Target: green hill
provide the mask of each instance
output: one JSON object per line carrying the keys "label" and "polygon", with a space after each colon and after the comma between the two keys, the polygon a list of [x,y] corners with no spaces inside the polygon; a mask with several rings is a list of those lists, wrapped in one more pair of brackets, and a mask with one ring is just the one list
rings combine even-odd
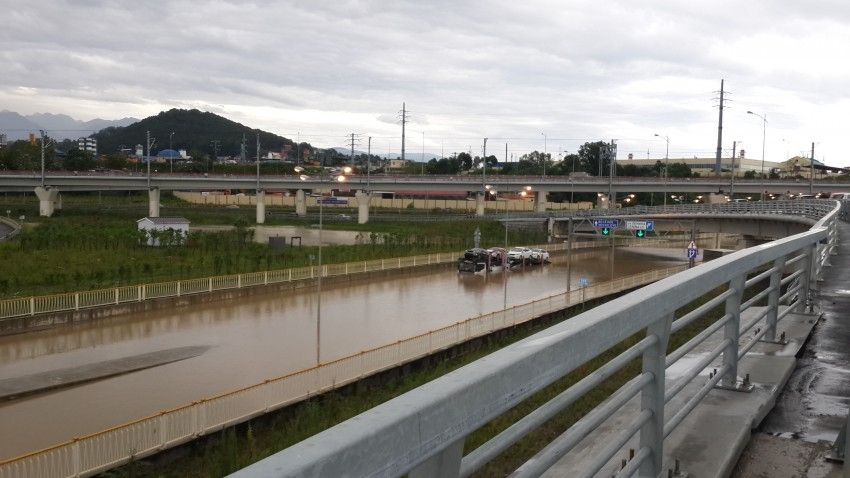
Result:
{"label": "green hill", "polygon": [[[219,141],[218,156],[239,156],[244,135],[247,146],[247,156],[252,159],[256,153],[256,133],[260,134],[261,156],[270,151],[280,152],[285,149],[291,151],[291,155],[295,155],[296,147],[292,140],[271,133],[248,127],[215,114],[196,110],[171,109],[124,127],[111,127],[104,129],[93,135],[98,141],[98,151],[109,154],[116,152],[121,148],[133,148],[138,144],[145,144],[147,130],[156,141],[152,151],[154,155],[160,150],[169,148],[169,136],[173,132],[171,146],[175,149],[180,149],[212,156],[213,150],[212,141]],[[301,143],[301,151],[307,151],[313,148],[307,143]]]}

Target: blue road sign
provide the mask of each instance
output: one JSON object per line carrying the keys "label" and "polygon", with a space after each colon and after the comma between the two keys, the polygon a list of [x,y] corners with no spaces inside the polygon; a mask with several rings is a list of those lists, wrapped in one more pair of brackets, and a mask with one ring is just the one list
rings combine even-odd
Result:
{"label": "blue road sign", "polygon": [[619,219],[593,219],[592,222],[595,228],[602,228],[615,229],[619,227],[620,221]]}
{"label": "blue road sign", "polygon": [[694,248],[690,248],[688,249],[687,250],[687,255],[688,259],[694,259],[697,257],[698,253],[698,249]]}
{"label": "blue road sign", "polygon": [[584,287],[588,285],[589,284],[589,280],[588,279],[584,277],[580,277],[578,282],[579,284],[579,286]]}

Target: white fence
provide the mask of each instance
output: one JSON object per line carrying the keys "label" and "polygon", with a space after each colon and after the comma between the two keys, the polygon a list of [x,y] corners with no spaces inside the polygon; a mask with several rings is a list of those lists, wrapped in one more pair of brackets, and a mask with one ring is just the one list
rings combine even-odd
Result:
{"label": "white fence", "polygon": [[[0,300],[0,321],[5,319],[116,305],[162,298],[175,297],[233,289],[314,279],[318,277],[319,271],[317,266],[237,274],[145,284],[122,286],[104,289]],[[387,271],[427,265],[453,263],[463,252],[450,252],[412,256],[322,265],[322,278],[378,271]],[[656,238],[652,239],[617,238],[617,246],[667,244],[681,239]],[[563,251],[567,247],[563,242],[530,247],[547,249],[551,251]],[[580,242],[573,245],[573,249],[597,247],[601,244],[591,242]]]}
{"label": "white fence", "polygon": [[[682,271],[686,265],[647,272],[597,284],[473,318],[394,343],[366,351],[312,368],[203,400],[66,442],[43,450],[0,462],[0,478],[91,476],[136,458],[140,458],[302,400],[312,395],[337,388],[379,372],[507,327],[525,322],[579,303],[648,284]],[[206,279],[197,279],[202,288]],[[411,266],[415,258],[406,258]],[[403,260],[395,263],[398,268]]]}

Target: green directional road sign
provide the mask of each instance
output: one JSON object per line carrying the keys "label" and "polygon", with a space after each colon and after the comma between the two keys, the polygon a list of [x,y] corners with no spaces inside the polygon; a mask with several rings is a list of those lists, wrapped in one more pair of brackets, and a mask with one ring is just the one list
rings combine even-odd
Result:
{"label": "green directional road sign", "polygon": [[612,231],[608,228],[606,227],[601,229],[601,234],[604,236],[609,236],[611,232]]}
{"label": "green directional road sign", "polygon": [[635,237],[640,238],[644,238],[646,235],[646,231],[644,230],[635,230],[634,233]]}

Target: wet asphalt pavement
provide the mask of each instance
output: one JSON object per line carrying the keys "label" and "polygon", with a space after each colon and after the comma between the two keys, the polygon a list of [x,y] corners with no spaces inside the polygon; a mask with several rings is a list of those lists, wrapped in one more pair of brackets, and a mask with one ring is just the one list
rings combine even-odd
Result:
{"label": "wet asphalt pavement", "polygon": [[847,415],[850,402],[850,224],[839,222],[840,242],[836,249],[839,254],[830,257],[831,267],[826,267],[823,272],[823,281],[818,283],[817,302],[823,313],[823,318],[814,330],[796,368],[779,398],[776,405],[760,426],[758,431],[787,438],[794,438],[812,442],[823,440],[834,441]]}

